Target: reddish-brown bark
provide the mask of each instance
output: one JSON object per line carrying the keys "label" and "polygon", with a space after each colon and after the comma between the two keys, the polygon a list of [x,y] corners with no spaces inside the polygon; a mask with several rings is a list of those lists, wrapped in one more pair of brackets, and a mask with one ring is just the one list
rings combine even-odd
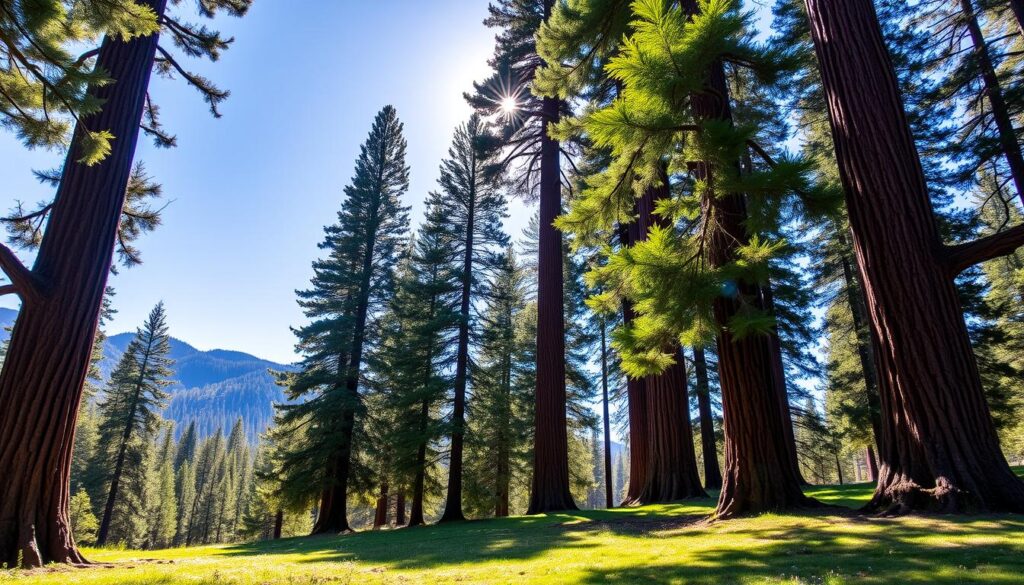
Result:
{"label": "reddish-brown bark", "polygon": [[718,459],[714,425],[713,411],[711,406],[710,389],[705,351],[703,347],[694,347],[694,366],[696,381],[696,390],[701,431],[701,439],[705,489],[719,490],[722,486],[722,477]]}
{"label": "reddish-brown bark", "polygon": [[[548,136],[545,130],[540,147],[540,180],[537,313],[537,364],[536,375],[533,476],[528,514],[577,509],[570,492],[566,403],[565,335],[563,295],[562,237],[553,224],[561,210],[561,193],[559,144]],[[543,124],[559,121],[559,101],[553,98],[542,98]],[[551,1],[545,9],[550,12]]]}
{"label": "reddish-brown bark", "polygon": [[[5,473],[0,489],[0,563],[36,567],[48,563],[85,563],[75,545],[68,519],[70,461],[76,420],[111,261],[157,43],[156,34],[126,42],[105,38],[96,63],[118,82],[89,90],[104,102],[100,112],[82,119],[81,124],[92,130],[109,130],[115,137],[109,155],[100,163],[90,167],[76,162],[82,155],[78,138],[71,146],[40,250],[32,271],[13,269],[10,257],[3,259],[5,269],[23,298],[23,305],[14,328],[0,380],[0,467]],[[167,0],[140,0],[162,16]]]}
{"label": "reddish-brown bark", "polygon": [[[723,483],[715,516],[721,518],[766,511],[813,506],[816,502],[802,493],[800,475],[786,438],[785,419],[776,367],[777,355],[771,335],[750,335],[736,339],[728,328],[729,321],[740,311],[741,301],[757,304],[764,311],[763,289],[755,284],[741,281],[735,283],[735,295],[717,297],[712,305],[716,323],[723,328],[717,339],[718,368],[722,397],[725,440],[725,464]],[[708,239],[708,262],[713,267],[723,266],[735,258],[738,247],[751,240],[746,228],[747,213],[744,195],[735,193],[716,193],[704,200],[705,221],[711,222]],[[710,67],[703,91],[693,94],[690,99],[694,119],[699,123],[704,120],[732,120],[724,69],[720,60]],[[703,163],[694,164],[695,175],[711,180],[712,176]],[[697,0],[682,0],[683,9],[692,14],[699,12]]]}
{"label": "reddish-brown bark", "polygon": [[373,529],[378,529],[387,525],[388,521],[389,500],[388,485],[386,481],[381,484],[380,492],[377,499],[373,524]]}
{"label": "reddish-brown bark", "polygon": [[868,476],[869,481],[874,482],[878,480],[878,466],[874,448],[869,445],[866,449],[866,460]]}
{"label": "reddish-brown bark", "polygon": [[982,511],[1024,511],[1024,482],[1015,476],[1002,455],[981,384],[947,254],[936,227],[923,172],[905,114],[895,74],[871,0],[805,0],[827,102],[840,175],[844,185],[858,271],[864,291],[878,373],[882,421],[879,481],[868,509],[889,513],[929,510],[947,512]]}

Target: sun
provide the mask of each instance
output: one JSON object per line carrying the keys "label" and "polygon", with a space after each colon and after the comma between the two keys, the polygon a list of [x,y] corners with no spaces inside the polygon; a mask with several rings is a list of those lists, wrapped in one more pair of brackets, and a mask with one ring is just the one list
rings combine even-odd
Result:
{"label": "sun", "polygon": [[502,114],[509,117],[515,113],[519,106],[518,102],[515,96],[510,95],[501,99],[499,106]]}

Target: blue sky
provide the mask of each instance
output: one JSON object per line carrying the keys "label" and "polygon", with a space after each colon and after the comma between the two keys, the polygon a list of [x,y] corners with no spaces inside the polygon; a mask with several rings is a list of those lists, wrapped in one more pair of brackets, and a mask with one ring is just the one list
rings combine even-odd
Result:
{"label": "blue sky", "polygon": [[[453,0],[365,2],[338,0],[296,3],[277,0],[257,0],[245,19],[219,18],[218,27],[237,41],[218,63],[193,63],[194,68],[231,92],[220,120],[213,119],[198,96],[179,81],[154,80],[151,93],[161,107],[165,127],[179,137],[179,148],[160,151],[144,140],[136,156],[163,186],[168,205],[162,226],[139,242],[145,264],[113,276],[118,314],[108,329],[111,333],[134,329],[158,300],[166,301],[172,334],[203,349],[229,348],[284,362],[294,360],[292,326],[303,322],[293,291],[308,284],[323,224],[333,222],[358,151],[376,112],[385,104],[394,104],[405,126],[412,183],[407,198],[417,224],[426,192],[435,188],[439,164],[447,150],[454,128],[471,114],[461,95],[488,72],[486,61],[492,52],[494,32],[483,26],[487,0]],[[50,196],[50,190],[36,182],[29,171],[60,165],[59,153],[27,150],[7,132],[0,135],[0,169],[9,188],[0,195],[0,210],[7,211],[17,199],[32,203]],[[508,231],[517,237],[531,212],[514,202]],[[0,306],[17,306],[14,297],[4,297]]]}

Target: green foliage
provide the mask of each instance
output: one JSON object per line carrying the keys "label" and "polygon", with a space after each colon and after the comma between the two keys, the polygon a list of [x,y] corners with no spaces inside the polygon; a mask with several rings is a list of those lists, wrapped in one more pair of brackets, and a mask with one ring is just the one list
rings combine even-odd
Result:
{"label": "green foliage", "polygon": [[[383,312],[394,287],[393,273],[408,231],[408,209],[400,201],[408,187],[409,170],[405,163],[406,142],[395,109],[388,105],[377,114],[367,141],[362,146],[351,183],[345,189],[346,196],[336,224],[326,227],[324,242],[319,246],[327,255],[313,264],[314,274],[310,289],[298,292],[299,303],[310,323],[294,330],[298,338],[297,349],[303,356],[299,371],[282,377],[290,398],[303,400],[279,407],[278,432],[291,435],[279,443],[286,448],[276,457],[282,473],[282,494],[286,507],[298,507],[317,497],[334,479],[326,473],[342,450],[358,450],[364,410],[357,388],[362,369],[364,347],[372,348],[379,343],[379,329],[374,323]],[[367,470],[356,469],[354,475],[365,475]],[[354,420],[354,429],[347,421]]]}
{"label": "green foliage", "polygon": [[92,510],[92,504],[88,494],[83,488],[75,491],[69,503],[69,517],[75,541],[78,545],[89,546],[94,543],[99,523]]}
{"label": "green foliage", "polygon": [[[778,234],[783,204],[797,199],[817,209],[836,199],[836,191],[810,182],[810,164],[794,158],[770,155],[755,142],[760,136],[761,119],[745,113],[741,105],[755,100],[738,91],[737,124],[703,117],[693,111],[690,97],[705,92],[706,74],[715,63],[726,62],[751,87],[773,83],[797,61],[791,52],[754,44],[748,31],[751,15],[738,12],[733,1],[701,1],[696,15],[688,15],[676,4],[650,0],[630,3],[628,32],[610,54],[603,72],[621,88],[616,99],[587,108],[578,119],[564,121],[555,133],[560,140],[579,136],[593,149],[610,154],[607,164],[583,178],[584,187],[557,225],[575,236],[576,246],[602,246],[617,226],[635,222],[636,199],[651,189],[667,189],[669,196],[656,203],[660,224],[649,228],[646,239],[628,247],[603,248],[608,261],[591,271],[590,282],[602,290],[591,305],[609,311],[625,298],[632,302],[639,316],[615,333],[615,347],[622,352],[624,369],[633,376],[659,372],[672,363],[675,345],[707,344],[722,326],[735,335],[763,334],[775,329],[775,316],[745,299],[741,311],[727,323],[717,323],[710,311],[713,299],[736,289],[736,282],[767,284],[772,259],[779,257],[787,244]],[[588,1],[559,5],[551,22],[538,37],[551,74],[591,47],[605,47],[606,39],[597,39],[599,21],[611,27],[623,19],[621,12],[587,15]],[[748,200],[746,226],[754,237],[739,244],[732,262],[711,266],[708,255],[717,221],[703,202],[710,197],[724,197],[743,192]],[[573,84],[541,86],[551,94]],[[763,162],[739,165],[756,154]],[[706,174],[694,173],[694,163],[699,161]]]}

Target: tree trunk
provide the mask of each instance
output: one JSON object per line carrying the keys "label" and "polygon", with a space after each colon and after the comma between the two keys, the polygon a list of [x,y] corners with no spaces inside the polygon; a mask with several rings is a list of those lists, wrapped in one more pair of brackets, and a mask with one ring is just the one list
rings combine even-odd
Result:
{"label": "tree trunk", "polygon": [[609,412],[608,366],[607,337],[605,321],[602,317],[600,334],[601,344],[602,415],[604,440],[604,451],[603,455],[606,508],[613,508],[614,504],[611,450],[610,419]]}
{"label": "tree trunk", "polygon": [[870,445],[866,449],[866,464],[868,476],[868,480],[871,482],[875,482],[878,478],[878,466],[875,451]]}
{"label": "tree trunk", "polygon": [[470,317],[475,225],[475,193],[470,193],[464,243],[464,251],[459,329],[456,368],[454,383],[454,399],[452,422],[448,485],[445,509],[439,522],[461,521],[465,519],[462,508],[462,490],[466,388],[469,353],[469,325]]}
{"label": "tree trunk", "polygon": [[[776,326],[770,334],[770,339],[773,356],[773,371],[782,417],[782,425],[788,450],[788,455],[792,461],[792,465],[797,469],[801,485],[809,485],[800,472],[794,426],[787,388],[781,343]],[[767,283],[760,288],[764,306],[774,315],[776,314],[771,284]]]}
{"label": "tree trunk", "polygon": [[722,486],[722,478],[718,460],[712,408],[706,358],[704,348],[695,346],[693,350],[694,356],[694,364],[697,386],[696,390],[701,429],[702,452],[705,483],[705,489],[719,490]]}
{"label": "tree trunk", "polygon": [[373,523],[373,529],[378,529],[387,525],[388,521],[389,498],[388,489],[388,484],[386,481],[381,483],[381,490],[376,503],[375,515]]}
{"label": "tree trunk", "polygon": [[[559,121],[559,100],[545,97],[542,101],[542,122],[545,128],[540,144],[540,200],[538,262],[536,376],[533,475],[528,514],[577,509],[572,497],[569,483],[565,349],[564,299],[561,233],[552,224],[561,212],[561,193],[559,144],[547,135],[547,126]],[[550,13],[554,0],[545,0],[545,15]]]}
{"label": "tree trunk", "polygon": [[867,509],[890,513],[929,510],[945,512],[988,511],[1024,511],[1024,483],[1014,475],[1001,452],[985,398],[954,281],[955,273],[965,260],[943,248],[932,212],[925,178],[903,108],[895,74],[871,0],[805,0],[826,98],[840,173],[845,189],[855,254],[867,304],[876,359],[883,422],[878,486]]}
{"label": "tree trunk", "polygon": [[701,486],[697,468],[689,411],[685,363],[681,352],[677,352],[676,363],[660,375],[646,377],[646,389],[648,424],[649,464],[646,477],[638,501],[645,504],[672,501],[689,498],[708,497]]}
{"label": "tree trunk", "polygon": [[[422,438],[417,450],[416,467],[413,485],[413,495],[410,513],[409,526],[425,525],[424,512],[424,500],[426,465],[426,454],[427,444]],[[425,436],[429,421],[429,400],[424,399],[421,405],[420,419],[419,424],[421,438]]]}
{"label": "tree trunk", "polygon": [[283,520],[284,513],[282,509],[278,509],[275,514],[274,519],[272,538],[275,540],[282,538]]}
{"label": "tree trunk", "polygon": [[[882,425],[878,392],[878,375],[870,345],[870,335],[867,329],[867,312],[862,289],[856,281],[851,264],[845,253],[842,257],[844,276],[847,288],[847,296],[857,340],[857,349],[862,368],[865,384],[865,395],[869,410],[869,414],[876,445],[880,445],[880,441]],[[840,235],[844,247],[849,247],[845,237]],[[872,482],[876,479],[877,473],[873,473],[871,477]],[[871,464],[874,465],[873,452],[869,450],[872,456]]]}
{"label": "tree trunk", "polygon": [[[138,130],[157,43],[157,35],[125,41],[104,39],[96,64],[118,82],[88,90],[104,103],[100,112],[83,118],[68,156],[46,230],[32,271],[10,279],[22,289],[23,304],[11,337],[0,381],[0,468],[6,473],[0,491],[0,565],[36,567],[49,563],[85,563],[72,538],[68,515],[70,466],[75,424],[89,363],[138,134]],[[86,128],[109,131],[116,137],[105,160],[91,167],[79,163],[81,132]],[[167,0],[142,0],[160,16],[164,12]]]}
{"label": "tree trunk", "polygon": [[1018,29],[1022,37],[1024,37],[1024,0],[1009,0],[1009,5],[1016,21],[1018,26]]}
{"label": "tree trunk", "polygon": [[1024,160],[1013,124],[1012,118],[985,39],[979,24],[972,0],[958,0],[972,41],[972,50],[979,66],[979,74],[985,88],[984,94],[989,102],[997,130],[1000,147],[1006,159],[1018,196],[1024,203]]}
{"label": "tree trunk", "polygon": [[838,476],[839,485],[844,485],[844,480],[843,473],[838,451],[834,452],[835,463]]}
{"label": "tree trunk", "polygon": [[406,496],[405,489],[400,489],[396,495],[395,512],[395,526],[404,526],[406,523]]}

